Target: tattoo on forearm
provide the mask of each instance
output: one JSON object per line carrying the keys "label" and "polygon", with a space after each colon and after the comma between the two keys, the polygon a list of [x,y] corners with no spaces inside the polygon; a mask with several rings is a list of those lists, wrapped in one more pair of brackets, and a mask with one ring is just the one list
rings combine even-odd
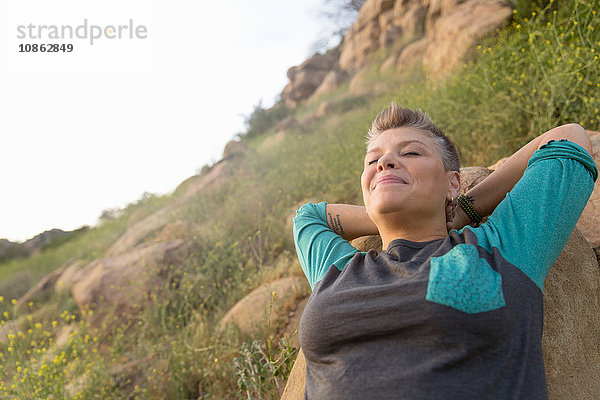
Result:
{"label": "tattoo on forearm", "polygon": [[341,223],[339,214],[336,214],[335,218],[331,213],[330,213],[328,213],[329,219],[329,223],[332,228],[337,234],[341,235],[345,234]]}

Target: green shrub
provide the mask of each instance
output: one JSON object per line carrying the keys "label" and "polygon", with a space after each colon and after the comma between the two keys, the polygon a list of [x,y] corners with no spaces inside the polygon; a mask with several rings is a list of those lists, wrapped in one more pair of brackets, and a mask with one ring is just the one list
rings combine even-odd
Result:
{"label": "green shrub", "polygon": [[251,114],[245,118],[246,132],[240,135],[241,137],[249,138],[257,136],[264,133],[275,126],[280,121],[289,115],[289,110],[283,102],[278,103],[277,105],[269,109],[264,109],[262,106],[262,101],[260,101],[254,108]]}

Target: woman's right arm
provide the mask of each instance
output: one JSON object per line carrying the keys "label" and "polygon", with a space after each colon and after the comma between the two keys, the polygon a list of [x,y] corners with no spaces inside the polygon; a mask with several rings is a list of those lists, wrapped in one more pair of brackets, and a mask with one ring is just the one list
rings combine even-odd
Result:
{"label": "woman's right arm", "polygon": [[[551,140],[558,141],[564,139],[577,144],[587,151],[591,158],[592,149],[590,140],[584,128],[577,124],[573,123],[557,127],[550,130],[532,140],[515,153],[495,171],[480,183],[466,193],[474,202],[474,206],[481,216],[486,216],[490,215],[521,178],[528,165],[529,161],[535,152]],[[470,222],[460,207],[457,207],[457,212],[454,228],[458,229]]]}
{"label": "woman's right arm", "polygon": [[350,241],[361,236],[374,235],[380,234],[376,226],[369,217],[364,206],[360,206],[344,204],[327,204],[326,209],[327,221],[329,228],[346,240]]}
{"label": "woman's right arm", "polygon": [[486,222],[477,228],[468,228],[477,238],[477,244],[491,253],[497,254],[522,271],[542,290],[546,275],[565,245],[592,193],[599,172],[591,155],[591,145],[585,131],[578,124],[567,124],[549,131],[530,142],[518,151],[499,168],[467,193],[475,197],[475,207],[481,215],[491,214]]}

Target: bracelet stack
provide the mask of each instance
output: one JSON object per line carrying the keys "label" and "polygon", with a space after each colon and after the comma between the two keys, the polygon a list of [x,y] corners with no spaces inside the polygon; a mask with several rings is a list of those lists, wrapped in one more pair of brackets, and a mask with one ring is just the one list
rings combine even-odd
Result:
{"label": "bracelet stack", "polygon": [[460,195],[457,199],[457,201],[460,206],[474,224],[474,226],[478,226],[481,222],[482,218],[478,212],[475,209],[473,205],[473,200],[470,196]]}

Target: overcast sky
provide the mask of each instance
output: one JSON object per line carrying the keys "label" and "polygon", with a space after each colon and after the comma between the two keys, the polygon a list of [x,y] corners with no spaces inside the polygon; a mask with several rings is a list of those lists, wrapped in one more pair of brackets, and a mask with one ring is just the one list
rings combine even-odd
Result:
{"label": "overcast sky", "polygon": [[[287,83],[286,72],[290,66],[299,64],[309,56],[311,45],[319,36],[324,24],[317,16],[321,0],[235,0],[226,2],[122,0],[5,0],[0,3],[0,168],[2,178],[0,189],[0,237],[20,242],[51,228],[71,230],[86,224],[94,225],[103,209],[123,206],[140,198],[144,192],[169,193],[204,164],[218,160],[227,141],[243,130],[243,115],[248,115],[260,99],[268,107]],[[42,44],[73,44],[73,52],[19,52],[21,45]],[[54,27],[72,27],[74,37],[69,37],[69,28],[56,31]],[[91,41],[91,36],[101,30],[103,36]],[[130,36],[131,27],[141,35]],[[120,25],[122,38],[116,37]]]}

